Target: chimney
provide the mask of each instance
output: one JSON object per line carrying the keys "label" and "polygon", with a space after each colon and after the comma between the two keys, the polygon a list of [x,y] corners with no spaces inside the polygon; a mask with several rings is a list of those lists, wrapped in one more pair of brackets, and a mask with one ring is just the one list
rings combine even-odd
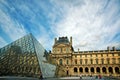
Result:
{"label": "chimney", "polygon": [[57,41],[57,38],[55,38],[55,42],[54,43],[58,42]]}
{"label": "chimney", "polygon": [[115,46],[112,47],[113,51],[116,51]]}
{"label": "chimney", "polygon": [[107,50],[110,51],[110,47],[108,45]]}
{"label": "chimney", "polygon": [[70,43],[72,46],[72,37],[70,37]]}
{"label": "chimney", "polygon": [[78,49],[78,54],[79,52],[79,47]]}

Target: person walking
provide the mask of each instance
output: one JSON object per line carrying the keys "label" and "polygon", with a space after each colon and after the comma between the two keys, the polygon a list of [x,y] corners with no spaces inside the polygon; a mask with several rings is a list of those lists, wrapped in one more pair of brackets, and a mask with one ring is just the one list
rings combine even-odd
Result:
{"label": "person walking", "polygon": [[82,76],[80,74],[80,80],[82,80]]}

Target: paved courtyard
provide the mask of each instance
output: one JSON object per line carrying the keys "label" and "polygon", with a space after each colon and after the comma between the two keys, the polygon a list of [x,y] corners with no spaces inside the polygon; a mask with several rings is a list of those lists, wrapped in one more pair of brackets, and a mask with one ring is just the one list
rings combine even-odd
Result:
{"label": "paved courtyard", "polygon": [[16,77],[7,76],[3,77],[0,77],[0,80],[120,80],[120,78],[106,77],[102,77],[102,79],[96,79],[96,77],[82,77],[82,79],[79,78],[81,77],[68,77],[54,78],[47,78],[41,79],[28,77]]}
{"label": "paved courtyard", "polygon": [[[120,80],[120,77],[119,79],[117,78],[107,77],[103,77],[100,79],[99,79],[95,77],[82,77],[82,79],[79,78],[81,77],[63,77],[55,79],[58,80]],[[46,80],[50,80],[50,79],[44,79]],[[52,78],[51,80],[54,80]]]}
{"label": "paved courtyard", "polygon": [[3,76],[5,77],[0,77],[0,80],[40,80],[40,79],[28,77],[15,77],[7,76]]}
{"label": "paved courtyard", "polygon": [[100,79],[99,79],[95,77],[82,77],[82,79],[79,78],[81,77],[64,77],[59,79],[68,80],[120,80],[120,79],[111,77],[103,77]]}

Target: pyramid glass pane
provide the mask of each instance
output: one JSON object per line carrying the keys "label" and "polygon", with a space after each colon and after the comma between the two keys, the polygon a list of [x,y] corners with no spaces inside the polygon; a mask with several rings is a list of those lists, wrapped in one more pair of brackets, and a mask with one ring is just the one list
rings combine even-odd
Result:
{"label": "pyramid glass pane", "polygon": [[46,56],[48,53],[47,52],[39,42],[34,38],[33,38],[35,49],[39,62],[41,71],[42,71],[42,76],[45,77],[55,77],[55,73],[56,67],[54,65],[50,64],[46,61]]}
{"label": "pyramid glass pane", "polygon": [[46,59],[44,55],[48,53],[46,51],[42,46],[32,35],[33,34],[29,34],[29,35],[23,37],[2,48],[0,50],[0,75],[6,75],[19,76],[23,76],[40,77],[42,75],[44,77],[54,77],[55,71],[56,67],[52,65],[47,63],[45,63],[43,62],[47,60]]}

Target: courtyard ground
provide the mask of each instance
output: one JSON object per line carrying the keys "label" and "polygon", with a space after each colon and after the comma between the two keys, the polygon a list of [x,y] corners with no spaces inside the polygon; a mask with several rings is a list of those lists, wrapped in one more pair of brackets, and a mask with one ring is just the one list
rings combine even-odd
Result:
{"label": "courtyard ground", "polygon": [[95,77],[82,77],[82,79],[79,78],[81,77],[67,77],[53,78],[47,78],[41,79],[28,77],[21,77],[7,76],[2,76],[1,78],[0,76],[0,80],[120,80],[120,78],[110,77],[103,77],[100,79],[99,79]]}

